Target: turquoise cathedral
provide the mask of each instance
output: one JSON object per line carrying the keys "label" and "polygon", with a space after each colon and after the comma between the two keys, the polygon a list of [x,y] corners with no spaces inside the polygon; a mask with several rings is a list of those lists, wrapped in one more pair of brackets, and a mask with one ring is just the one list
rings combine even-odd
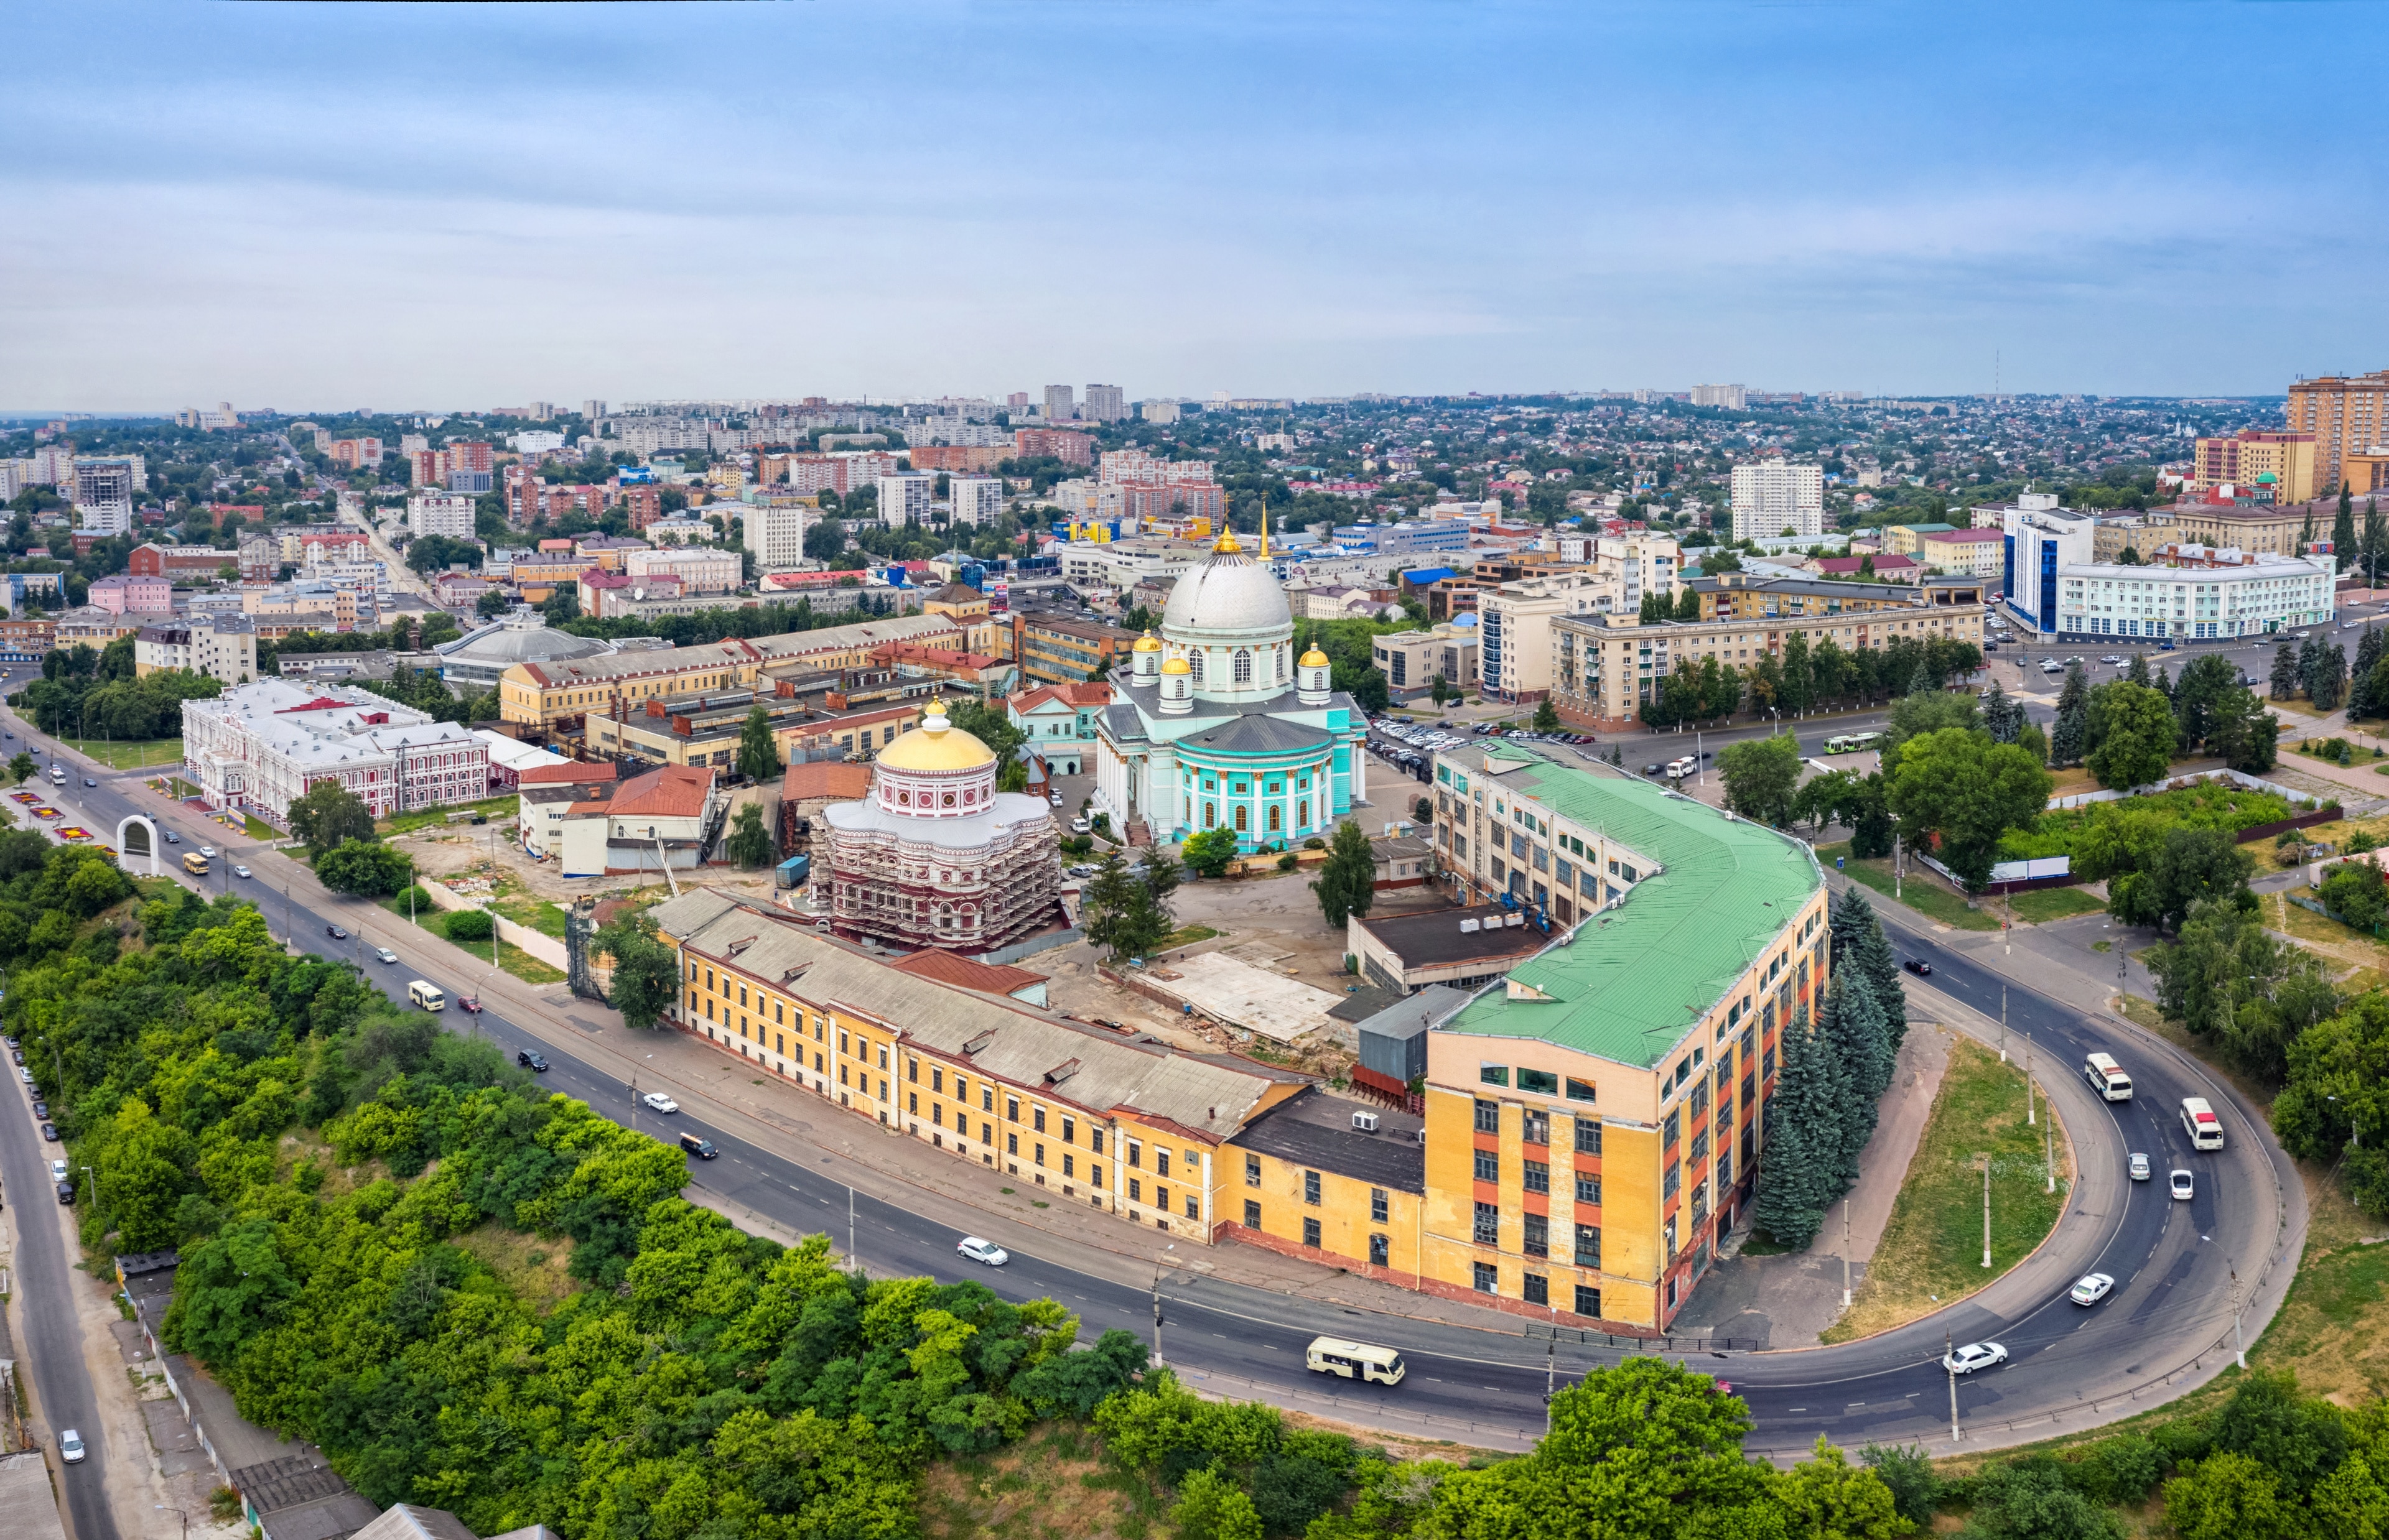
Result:
{"label": "turquoise cathedral", "polygon": [[1293,621],[1288,598],[1267,564],[1264,529],[1261,560],[1246,554],[1232,532],[1223,532],[1204,563],[1177,580],[1156,635],[1149,633],[1134,643],[1130,668],[1111,675],[1116,699],[1097,719],[1095,803],[1131,836],[1175,844],[1206,828],[1232,828],[1243,852],[1289,846],[1330,833],[1339,817],[1366,803],[1364,715],[1348,695],[1331,690],[1329,659],[1315,647],[1297,659],[1293,653]]}

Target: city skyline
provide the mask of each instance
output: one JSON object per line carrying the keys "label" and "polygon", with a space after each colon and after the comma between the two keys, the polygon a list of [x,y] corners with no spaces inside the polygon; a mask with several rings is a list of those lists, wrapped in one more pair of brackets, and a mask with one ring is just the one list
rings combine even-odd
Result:
{"label": "city skyline", "polygon": [[[117,7],[29,14],[22,46],[60,64],[25,77],[3,178],[23,219],[6,233],[0,408],[147,413],[224,399],[313,410],[348,403],[442,409],[524,398],[936,397],[1119,380],[1130,398],[1686,388],[1702,380],[1885,394],[2277,395],[2296,375],[2378,367],[2340,339],[2373,267],[2358,236],[2384,191],[2347,108],[2301,87],[2303,59],[2362,54],[2385,30],[2370,12],[2276,6],[2140,13],[2022,8],[1993,32],[1936,13],[1780,6],[1346,10],[1229,6],[1194,13],[956,5],[866,15],[816,7],[427,9]],[[2199,88],[2216,57],[2234,61],[2229,92]]]}

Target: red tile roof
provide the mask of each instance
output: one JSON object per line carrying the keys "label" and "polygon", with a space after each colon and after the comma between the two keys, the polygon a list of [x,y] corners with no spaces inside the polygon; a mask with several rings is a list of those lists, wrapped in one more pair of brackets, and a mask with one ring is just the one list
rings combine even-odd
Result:
{"label": "red tile roof", "polygon": [[891,968],[953,986],[1008,997],[1018,990],[1045,982],[1051,976],[1007,965],[996,965],[937,950],[926,950],[890,963]]}
{"label": "red tile roof", "polygon": [[617,780],[618,766],[610,762],[595,763],[568,762],[560,765],[539,766],[523,770],[518,777],[517,784],[603,783]]}
{"label": "red tile roof", "polygon": [[785,773],[782,794],[784,800],[823,799],[858,800],[868,795],[871,780],[871,767],[866,764],[832,761],[810,761],[790,765]]}
{"label": "red tile roof", "polygon": [[716,773],[713,770],[682,766],[664,766],[622,782],[612,801],[610,812],[621,816],[696,817],[702,813]]}

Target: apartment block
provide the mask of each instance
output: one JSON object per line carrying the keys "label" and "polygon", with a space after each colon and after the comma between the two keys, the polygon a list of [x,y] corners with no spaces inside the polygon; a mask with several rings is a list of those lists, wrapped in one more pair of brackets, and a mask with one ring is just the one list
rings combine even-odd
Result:
{"label": "apartment block", "polygon": [[1119,628],[1026,612],[1015,612],[1013,618],[1012,655],[1028,680],[1052,683],[1080,682],[1098,677],[1097,669],[1106,670],[1136,642],[1136,633]]}
{"label": "apartment block", "polygon": [[2293,382],[2288,388],[2284,427],[2292,434],[2312,435],[2315,442],[2315,464],[2320,492],[2335,492],[2343,480],[2344,457],[2371,452],[2377,446],[2389,447],[2389,369],[2354,376],[2325,376]]}
{"label": "apartment block", "polygon": [[1074,419],[1079,415],[1072,388],[1066,385],[1050,385],[1044,388],[1042,397],[1042,416],[1049,421],[1067,421]]}
{"label": "apartment block", "polygon": [[1123,388],[1116,385],[1090,384],[1085,388],[1084,407],[1081,415],[1086,420],[1100,422],[1126,421],[1129,412]]}
{"label": "apartment block", "polygon": [[754,554],[759,570],[771,570],[793,566],[804,559],[803,538],[807,526],[821,516],[817,510],[801,505],[786,506],[754,504],[744,509],[742,541],[746,550]]}
{"label": "apartment block", "polygon": [[255,628],[246,616],[236,613],[224,615],[198,613],[185,622],[143,626],[135,634],[134,655],[135,678],[160,671],[184,670],[205,674],[229,684],[245,684],[258,678]]}
{"label": "apartment block", "polygon": [[1014,453],[1020,458],[1052,457],[1071,465],[1092,465],[1095,460],[1092,438],[1088,434],[1062,429],[1024,427],[1016,430],[1014,436]]}
{"label": "apartment block", "polygon": [[2146,553],[2143,565],[2076,564],[2061,567],[2055,636],[2060,640],[2149,639],[2213,640],[2258,635],[2330,623],[2334,612],[2334,571],[2330,556],[2309,559],[2169,544]]}
{"label": "apartment block", "polygon": [[927,526],[936,477],[925,471],[890,472],[880,474],[876,480],[878,517],[887,527],[895,528],[908,523]]}
{"label": "apartment block", "polygon": [[951,519],[954,525],[968,528],[988,528],[999,523],[1003,508],[1003,483],[997,477],[956,476],[949,479]]}
{"label": "apartment block", "polygon": [[1372,641],[1372,662],[1386,677],[1390,697],[1405,703],[1431,694],[1435,678],[1441,677],[1456,695],[1479,676],[1477,625],[1473,616],[1461,622],[1439,624],[1428,630],[1378,635]]}
{"label": "apartment block", "polygon": [[1552,621],[1558,617],[1608,612],[1618,605],[1619,585],[1593,571],[1574,571],[1505,583],[1479,593],[1477,607],[1479,688],[1485,698],[1514,702],[1536,703],[1550,695],[1552,686]]}
{"label": "apartment block", "polygon": [[475,537],[476,500],[470,495],[450,492],[418,492],[408,499],[409,531],[417,538],[435,536],[469,541]]}
{"label": "apartment block", "polygon": [[2318,480],[2318,439],[2315,433],[2247,429],[2230,437],[2197,439],[2189,482],[2191,490],[2205,492],[2225,485],[2269,487],[2276,503],[2303,503],[2321,495]]}
{"label": "apartment block", "polygon": [[1823,533],[1822,473],[1819,465],[1792,464],[1777,456],[1734,466],[1731,485],[1732,532],[1736,541],[1789,535],[1812,540]]}
{"label": "apartment block", "polygon": [[1427,1032],[1422,1287],[1548,1319],[1559,1313],[1667,1330],[1749,1201],[1783,1033],[1807,1030],[1827,975],[1827,890],[1813,854],[1802,843],[1627,775],[1552,760],[1521,745],[1439,754],[1435,771],[1437,855],[1459,897],[1474,903],[1505,895],[1556,943],[1509,970],[1503,987],[1483,991]]}
{"label": "apartment block", "polygon": [[1711,659],[1744,671],[1769,655],[1779,658],[1793,635],[1806,635],[1811,647],[1828,639],[1846,651],[1938,636],[1980,645],[1984,635],[1985,587],[1981,580],[1944,578],[1895,586],[1729,574],[1690,584],[1702,600],[1703,619],[1642,623],[1635,611],[1561,617],[1552,620],[1553,657],[1551,698],[1565,720],[1603,732],[1630,727],[1677,665]]}
{"label": "apartment block", "polygon": [[624,552],[622,571],[632,579],[642,579],[669,576],[678,579],[683,592],[693,594],[722,594],[733,592],[743,585],[743,563],[738,554],[716,549],[644,550]]}
{"label": "apartment block", "polygon": [[1925,534],[1913,554],[1927,569],[1935,572],[1987,579],[1999,578],[2003,572],[2005,551],[2004,531],[1997,529],[1962,529],[1946,528]]}

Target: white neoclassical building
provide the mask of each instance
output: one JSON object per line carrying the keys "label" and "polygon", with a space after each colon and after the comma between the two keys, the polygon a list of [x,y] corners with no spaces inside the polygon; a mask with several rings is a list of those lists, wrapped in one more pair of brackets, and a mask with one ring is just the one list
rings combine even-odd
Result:
{"label": "white neoclassical building", "polygon": [[333,781],[359,796],[377,818],[430,807],[475,801],[490,795],[489,745],[470,730],[356,688],[270,679],[229,690],[215,699],[183,702],[185,770],[211,807],[253,813],[287,829],[290,804],[319,782]]}
{"label": "white neoclassical building", "polygon": [[1331,832],[1338,818],[1366,800],[1363,713],[1348,696],[1331,690],[1329,659],[1315,648],[1297,658],[1289,600],[1266,564],[1245,554],[1233,532],[1223,532],[1204,562],[1177,579],[1157,631],[1135,643],[1130,667],[1110,676],[1117,700],[1097,718],[1095,803],[1131,835],[1173,844],[1207,828],[1233,828],[1243,851],[1285,846]]}

